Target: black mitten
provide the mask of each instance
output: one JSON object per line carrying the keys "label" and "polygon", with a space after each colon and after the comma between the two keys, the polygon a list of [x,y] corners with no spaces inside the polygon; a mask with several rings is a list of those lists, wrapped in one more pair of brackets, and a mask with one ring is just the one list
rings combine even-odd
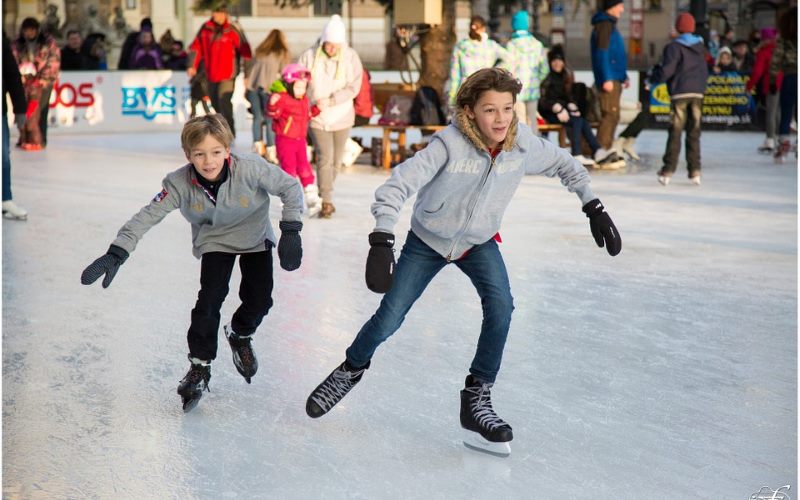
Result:
{"label": "black mitten", "polygon": [[586,214],[590,221],[590,228],[593,236],[598,246],[601,247],[605,246],[609,255],[614,256],[618,254],[621,250],[621,238],[617,229],[610,217],[605,211],[603,206],[599,199],[594,199],[583,206],[582,210]]}
{"label": "black mitten", "polygon": [[299,233],[303,225],[301,221],[280,221],[279,226],[282,232],[278,245],[278,255],[281,268],[288,271],[293,271],[300,267],[302,256],[301,238]]}
{"label": "black mitten", "polygon": [[93,283],[100,277],[105,274],[106,275],[102,283],[102,287],[106,288],[110,285],[116,274],[120,266],[126,261],[129,256],[128,252],[119,246],[111,245],[106,254],[97,259],[82,272],[81,281],[82,285],[89,285]]}
{"label": "black mitten", "polygon": [[378,293],[385,293],[389,291],[392,285],[395,262],[393,248],[395,238],[393,234],[378,231],[370,233],[369,238],[370,248],[366,264],[366,270],[365,275],[367,287],[372,291]]}

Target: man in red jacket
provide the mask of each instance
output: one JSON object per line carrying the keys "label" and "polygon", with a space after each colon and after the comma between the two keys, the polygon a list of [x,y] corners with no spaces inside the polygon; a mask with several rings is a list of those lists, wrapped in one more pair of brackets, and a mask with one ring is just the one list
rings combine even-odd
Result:
{"label": "man in red jacket", "polygon": [[251,49],[241,29],[229,22],[226,2],[220,2],[212,12],[211,19],[203,24],[189,48],[190,54],[190,62],[187,72],[190,78],[195,76],[201,63],[203,64],[208,82],[208,90],[214,109],[221,113],[228,123],[235,135],[232,101],[235,79],[239,72],[238,58],[242,57],[246,59],[251,59]]}

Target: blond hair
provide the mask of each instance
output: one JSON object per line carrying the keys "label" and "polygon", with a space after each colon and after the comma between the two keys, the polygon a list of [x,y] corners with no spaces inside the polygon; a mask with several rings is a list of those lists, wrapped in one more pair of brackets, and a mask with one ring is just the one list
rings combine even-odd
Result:
{"label": "blond hair", "polygon": [[181,137],[181,145],[183,149],[187,154],[200,143],[209,135],[221,143],[228,149],[233,141],[233,134],[226,120],[218,114],[195,117],[186,122],[182,130]]}
{"label": "blond hair", "polygon": [[515,103],[516,97],[522,89],[522,85],[518,79],[510,72],[504,69],[494,67],[492,68],[483,68],[470,75],[461,85],[456,96],[456,104],[458,108],[468,107],[473,108],[483,93],[489,90],[493,90],[500,93],[506,92],[510,92]]}

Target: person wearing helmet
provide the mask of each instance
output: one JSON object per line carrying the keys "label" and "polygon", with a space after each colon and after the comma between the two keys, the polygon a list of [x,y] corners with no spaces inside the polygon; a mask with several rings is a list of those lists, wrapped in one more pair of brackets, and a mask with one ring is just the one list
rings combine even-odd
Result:
{"label": "person wearing helmet", "polygon": [[315,176],[308,159],[306,144],[309,121],[320,113],[317,105],[311,106],[306,93],[311,77],[310,71],[301,64],[293,63],[286,66],[282,71],[280,79],[273,82],[269,89],[272,94],[269,101],[267,111],[272,121],[272,128],[275,134],[275,143],[278,161],[282,169],[291,176],[299,178],[303,188],[309,217],[317,215],[322,210],[322,201],[319,194]]}

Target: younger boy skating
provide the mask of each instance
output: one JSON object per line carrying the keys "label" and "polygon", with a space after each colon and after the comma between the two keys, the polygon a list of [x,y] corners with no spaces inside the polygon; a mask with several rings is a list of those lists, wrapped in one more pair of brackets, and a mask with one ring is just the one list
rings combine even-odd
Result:
{"label": "younger boy skating", "polygon": [[[365,273],[367,287],[378,293],[386,293],[373,317],[365,323],[346,352],[346,358],[309,396],[306,406],[308,416],[316,419],[331,410],[363,377],[378,346],[398,329],[413,304],[436,274],[451,262],[470,278],[481,298],[484,316],[476,353],[461,393],[460,416],[467,446],[503,456],[510,454],[511,427],[496,414],[492,406],[491,393],[500,365],[514,307],[507,272],[498,244],[502,216],[523,176],[527,174],[558,176],[569,191],[576,193],[581,201],[596,243],[613,256],[621,251],[621,239],[612,221],[589,187],[590,176],[579,162],[552,144],[534,135],[527,125],[519,124],[513,109],[521,84],[510,72],[497,68],[486,68],[473,73],[464,81],[456,97],[457,111],[452,124],[433,136],[428,146],[394,169],[391,178],[376,190],[372,212],[376,220],[374,231],[369,235],[370,248]],[[403,205],[415,193],[416,198],[409,232],[395,269],[393,232]]]}
{"label": "younger boy skating", "polygon": [[97,259],[82,272],[81,282],[88,286],[105,274],[102,286],[107,288],[144,234],[173,210],[178,209],[192,226],[193,255],[201,260],[200,288],[187,336],[191,367],[177,388],[186,412],[195,407],[211,379],[210,364],[217,354],[220,309],[227,293],[234,262],[238,255],[241,274],[239,297],[243,301],[224,330],[232,350],[235,367],[249,384],[259,365],[251,344],[251,338],[272,305],[273,270],[272,249],[276,240],[269,218],[270,195],[280,197],[283,206],[278,254],[281,267],[288,271],[296,270],[301,264],[302,190],[295,179],[257,155],[230,153],[233,136],[225,120],[219,115],[207,115],[189,120],[184,126],[180,142],[189,163],[166,176],[162,182],[162,190],[121,228],[106,254]]}
{"label": "younger boy skating", "polygon": [[294,63],[288,65],[283,69],[280,80],[275,81],[270,88],[271,95],[268,105],[268,113],[272,120],[272,127],[276,137],[276,146],[278,161],[282,169],[290,175],[299,177],[304,191],[309,217],[313,217],[321,212],[322,204],[314,174],[308,159],[306,138],[310,119],[319,114],[320,110],[315,106],[310,105],[306,92],[311,73],[302,65]]}

